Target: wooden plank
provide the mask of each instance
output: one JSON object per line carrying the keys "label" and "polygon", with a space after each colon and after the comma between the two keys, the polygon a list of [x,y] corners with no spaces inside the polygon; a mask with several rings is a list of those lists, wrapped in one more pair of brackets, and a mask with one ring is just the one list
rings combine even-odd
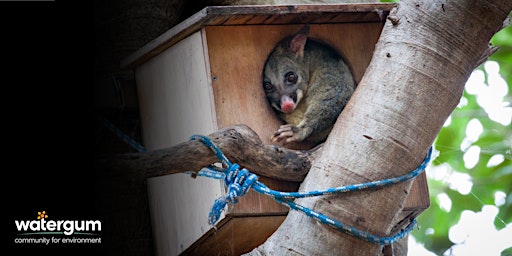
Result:
{"label": "wooden plank", "polygon": [[[209,134],[217,129],[211,88],[208,82],[209,77],[203,49],[203,42],[201,32],[197,32],[150,60],[136,70],[136,74],[139,96],[144,145],[150,150],[171,146],[187,140],[193,134]],[[177,255],[199,238],[210,228],[207,217],[214,200],[223,194],[223,188],[219,181],[203,178],[192,179],[189,175],[179,174],[151,178],[147,180],[150,210],[156,255]]]}
{"label": "wooden plank", "polygon": [[403,210],[406,211],[412,211],[417,212],[417,216],[418,215],[425,210],[430,206],[429,192],[428,187],[427,180],[425,172],[416,178],[412,185],[411,189],[408,196]]}
{"label": "wooden plank", "polygon": [[383,22],[389,12],[395,4],[381,3],[375,3],[371,4],[331,4],[315,5],[249,6],[213,6],[207,7],[177,25],[164,33],[121,61],[121,68],[131,68],[140,65],[181,40],[205,26],[232,25],[254,25],[277,24],[302,24],[306,23],[317,24],[325,23],[329,24],[338,23],[373,22]]}
{"label": "wooden plank", "polygon": [[285,218],[285,216],[243,216],[245,217],[233,218],[229,217],[219,226],[217,230],[212,230],[180,255],[240,255],[250,251],[265,241],[279,226]]}
{"label": "wooden plank", "polygon": [[161,53],[178,42],[201,29],[206,21],[207,13],[207,7],[199,12],[165,32],[136,51],[124,59],[122,59],[120,65],[122,69],[130,69],[140,65]]}

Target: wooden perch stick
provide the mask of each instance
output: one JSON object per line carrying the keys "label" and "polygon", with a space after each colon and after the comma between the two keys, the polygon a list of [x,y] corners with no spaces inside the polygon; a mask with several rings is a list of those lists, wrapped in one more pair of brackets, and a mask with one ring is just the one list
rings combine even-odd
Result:
{"label": "wooden perch stick", "polygon": [[[274,145],[264,145],[258,135],[246,125],[236,125],[218,131],[209,135],[212,140],[223,152],[231,162],[236,163],[256,174],[280,180],[288,181],[301,182],[311,167],[311,163],[315,158],[320,147],[307,151],[297,151]],[[171,147],[144,153],[126,154],[99,158],[95,162],[98,170],[104,170],[124,172],[135,172],[147,178],[190,171],[196,173],[204,167],[219,161],[209,149],[199,141],[187,141]]]}

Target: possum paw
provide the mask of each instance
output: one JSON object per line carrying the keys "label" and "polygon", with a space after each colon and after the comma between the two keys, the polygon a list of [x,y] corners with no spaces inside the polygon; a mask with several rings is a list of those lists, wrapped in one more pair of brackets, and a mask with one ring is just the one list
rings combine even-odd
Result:
{"label": "possum paw", "polygon": [[286,143],[297,142],[303,141],[307,135],[306,133],[305,135],[305,130],[301,128],[294,125],[286,124],[288,125],[283,125],[275,132],[271,138],[272,142],[282,142],[286,144]]}

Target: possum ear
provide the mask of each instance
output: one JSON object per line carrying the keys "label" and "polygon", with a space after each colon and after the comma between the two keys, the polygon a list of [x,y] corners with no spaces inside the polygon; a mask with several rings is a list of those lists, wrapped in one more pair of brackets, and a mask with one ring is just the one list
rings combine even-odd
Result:
{"label": "possum ear", "polygon": [[292,39],[290,43],[290,49],[295,53],[296,57],[303,57],[304,49],[305,43],[306,45],[307,38],[309,31],[309,25],[307,25],[299,31]]}

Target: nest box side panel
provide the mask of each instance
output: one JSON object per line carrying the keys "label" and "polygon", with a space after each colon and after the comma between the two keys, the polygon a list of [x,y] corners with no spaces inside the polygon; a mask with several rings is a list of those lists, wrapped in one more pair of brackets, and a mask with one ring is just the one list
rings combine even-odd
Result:
{"label": "nest box side panel", "polygon": [[[203,48],[203,40],[201,32],[197,32],[169,48],[137,68],[136,73],[141,115],[144,144],[148,149],[153,150],[174,145],[187,140],[193,134],[208,134],[216,130],[213,100]],[[203,178],[192,179],[189,175],[178,174],[158,177],[148,179],[148,192],[155,250],[157,255],[177,255],[188,247],[210,229],[208,222],[208,214],[215,199],[223,193],[222,186],[218,180]]]}

